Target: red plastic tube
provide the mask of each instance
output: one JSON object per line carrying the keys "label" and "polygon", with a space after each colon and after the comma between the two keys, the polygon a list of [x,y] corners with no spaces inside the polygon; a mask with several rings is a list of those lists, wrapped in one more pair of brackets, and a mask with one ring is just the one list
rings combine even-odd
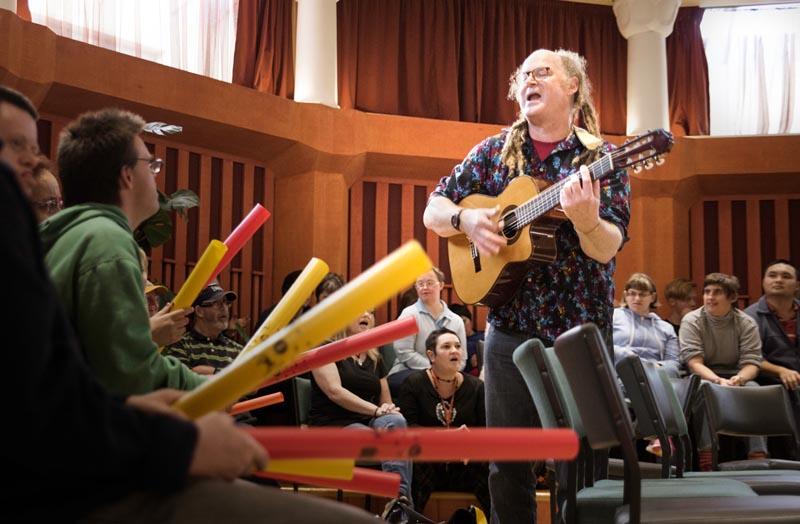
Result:
{"label": "red plastic tube", "polygon": [[311,370],[340,360],[368,349],[376,347],[419,332],[415,317],[410,316],[389,322],[360,333],[306,352],[292,364],[277,375],[262,384],[261,388],[283,381]]}
{"label": "red plastic tube", "polygon": [[438,428],[411,428],[404,430],[387,430],[360,431],[341,428],[247,427],[243,429],[262,444],[272,458],[279,459],[311,458],[370,460],[380,461],[393,460],[413,460],[433,462],[445,462],[465,460],[480,461],[528,461],[549,459],[564,460],[574,459],[578,451],[578,439],[576,433],[570,429],[496,428],[473,428],[462,430]]}
{"label": "red plastic tube", "polygon": [[284,396],[282,392],[278,392],[239,402],[233,405],[229,412],[232,415],[236,415],[247,411],[280,403],[284,401]]}
{"label": "red plastic tube", "polygon": [[231,233],[223,243],[229,248],[226,253],[215,269],[206,283],[206,286],[213,281],[245,244],[265,222],[270,215],[270,212],[260,204],[256,204],[251,211]]}

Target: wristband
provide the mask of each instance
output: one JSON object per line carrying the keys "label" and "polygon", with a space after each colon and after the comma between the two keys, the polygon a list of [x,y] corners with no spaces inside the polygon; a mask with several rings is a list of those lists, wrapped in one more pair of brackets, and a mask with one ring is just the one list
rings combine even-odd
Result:
{"label": "wristband", "polygon": [[380,406],[377,406],[373,414],[373,418],[377,418],[378,416],[377,414],[380,408]]}

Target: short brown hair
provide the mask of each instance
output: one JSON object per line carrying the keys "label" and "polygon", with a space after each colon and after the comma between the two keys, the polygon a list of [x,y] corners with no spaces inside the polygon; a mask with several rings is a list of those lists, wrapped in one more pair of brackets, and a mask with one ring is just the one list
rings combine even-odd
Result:
{"label": "short brown hair", "polygon": [[665,298],[669,300],[671,299],[684,301],[689,299],[689,296],[692,291],[696,291],[697,287],[696,283],[682,278],[677,278],[668,283],[665,288]]}
{"label": "short brown hair", "polygon": [[120,205],[120,170],[125,166],[133,166],[137,160],[133,141],[143,130],[145,123],[141,117],[130,112],[119,109],[106,109],[94,112],[88,112],[81,115],[61,132],[57,158],[58,169],[62,184],[65,207],[88,202],[95,202],[105,204]]}
{"label": "short brown hair", "polygon": [[734,276],[717,272],[706,275],[703,284],[704,289],[710,285],[716,285],[721,287],[725,292],[727,298],[732,299],[736,297],[740,288],[740,284],[738,278]]}
{"label": "short brown hair", "polygon": [[658,298],[656,286],[652,278],[644,273],[634,273],[629,278],[625,286],[624,290],[633,289],[640,291],[646,291],[653,294],[653,300],[650,305],[650,309],[657,309],[660,305]]}

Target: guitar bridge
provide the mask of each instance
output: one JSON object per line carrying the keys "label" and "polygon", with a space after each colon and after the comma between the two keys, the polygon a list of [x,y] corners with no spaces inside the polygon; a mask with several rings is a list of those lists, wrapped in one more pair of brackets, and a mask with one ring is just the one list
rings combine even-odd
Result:
{"label": "guitar bridge", "polygon": [[480,256],[476,247],[470,239],[469,241],[471,257],[473,262],[474,268],[475,273],[479,273],[482,269],[481,267]]}

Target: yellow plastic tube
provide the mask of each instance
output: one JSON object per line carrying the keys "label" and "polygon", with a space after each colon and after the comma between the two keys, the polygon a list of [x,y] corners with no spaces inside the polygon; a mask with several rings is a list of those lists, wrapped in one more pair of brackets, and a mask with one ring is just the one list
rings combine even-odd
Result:
{"label": "yellow plastic tube", "polygon": [[270,459],[267,467],[264,471],[272,473],[278,473],[334,479],[352,480],[355,466],[355,461],[346,459],[280,459],[274,460]]}
{"label": "yellow plastic tube", "polygon": [[189,392],[178,400],[174,406],[191,418],[197,418],[212,411],[224,409],[291,364],[303,351],[319,345],[328,337],[345,327],[360,314],[384,302],[411,284],[418,276],[433,267],[431,261],[418,242],[409,241],[326,299],[293,323],[273,335],[194,390]]}
{"label": "yellow plastic tube", "polygon": [[259,327],[239,354],[237,359],[263,342],[270,336],[287,325],[329,271],[329,266],[323,261],[317,258],[312,258],[287,292],[281,299],[265,321]]}
{"label": "yellow plastic tube", "polygon": [[174,311],[188,307],[192,304],[204,287],[210,275],[216,268],[228,249],[226,245],[218,240],[211,240],[208,246],[185,282],[174,299],[172,309]]}

